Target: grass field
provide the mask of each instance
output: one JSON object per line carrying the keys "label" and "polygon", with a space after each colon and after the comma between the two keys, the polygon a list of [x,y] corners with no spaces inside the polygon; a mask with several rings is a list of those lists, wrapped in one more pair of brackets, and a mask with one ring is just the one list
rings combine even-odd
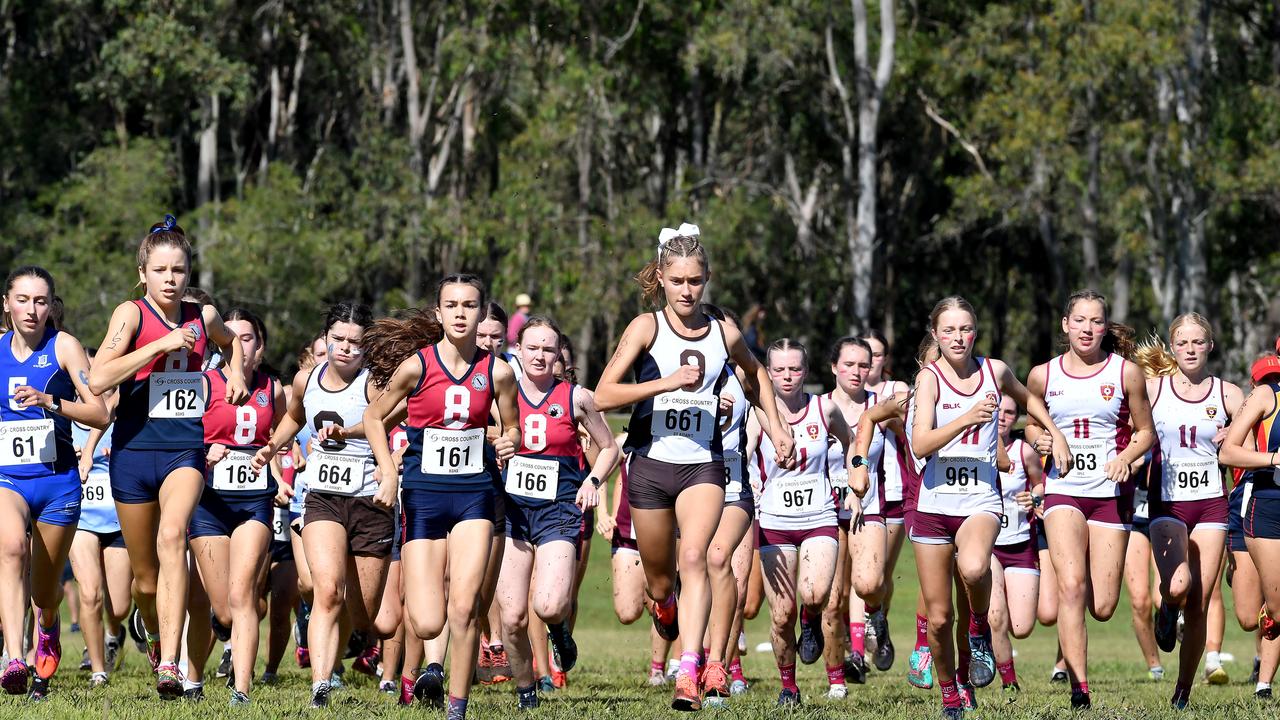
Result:
{"label": "grass field", "polygon": [[[421,707],[399,709],[393,697],[379,694],[373,680],[348,672],[348,689],[336,693],[330,710],[316,713],[306,709],[310,679],[292,661],[292,649],[281,670],[282,681],[278,686],[254,688],[252,708],[228,709],[228,690],[211,680],[204,704],[162,703],[155,696],[143,656],[130,650],[123,671],[113,677],[109,688],[90,691],[87,686],[88,673],[75,670],[83,641],[64,630],[63,641],[66,660],[47,701],[35,706],[23,698],[0,697],[0,718],[211,718],[216,717],[277,718],[323,716],[366,719],[444,716]],[[582,613],[577,636],[582,655],[568,689],[544,697],[542,707],[530,715],[537,718],[672,718],[669,688],[651,689],[643,683],[648,659],[648,617],[630,628],[619,625],[612,614],[607,543],[593,542],[591,569],[582,592]],[[852,686],[849,699],[828,702],[822,665],[802,666],[797,674],[806,705],[785,715],[798,718],[872,717],[891,718],[937,718],[940,700],[936,690],[926,692],[909,687],[905,681],[906,660],[913,637],[915,577],[908,547],[898,572],[897,601],[890,618],[898,651],[898,664],[887,674],[873,672],[866,686]],[[1152,718],[1189,715],[1167,709],[1173,681],[1149,682],[1129,626],[1127,606],[1122,600],[1122,609],[1111,623],[1091,626],[1093,718]],[[1053,718],[1071,714],[1065,687],[1046,682],[1055,649],[1053,629],[1039,628],[1031,638],[1018,644],[1017,662],[1024,690],[1015,703],[1008,704],[997,689],[979,690],[979,718]],[[1225,650],[1239,659],[1227,667],[1234,681],[1227,687],[1196,686],[1189,717],[1277,719],[1280,704],[1257,704],[1245,681],[1253,654],[1251,639],[1229,625]],[[779,686],[771,655],[750,653],[743,660],[752,688],[726,709],[703,711],[720,717],[749,718],[775,716]],[[511,717],[516,711],[511,684],[487,688],[478,687],[472,697],[472,716],[479,718]],[[749,645],[768,640],[765,612],[748,626]],[[1176,671],[1176,658],[1164,659],[1170,678]]]}

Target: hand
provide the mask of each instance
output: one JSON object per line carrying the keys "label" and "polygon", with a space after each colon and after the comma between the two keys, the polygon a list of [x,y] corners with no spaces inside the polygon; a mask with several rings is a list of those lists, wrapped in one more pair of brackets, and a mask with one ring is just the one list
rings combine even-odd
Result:
{"label": "hand", "polygon": [[219,443],[213,443],[210,446],[206,456],[206,463],[210,468],[225,458],[229,452],[227,447]]}
{"label": "hand", "polygon": [[336,446],[345,442],[346,439],[344,426],[334,423],[323,427],[313,436],[313,441],[319,443],[320,447]]}
{"label": "hand", "polygon": [[91,455],[86,456],[82,456],[78,463],[78,472],[81,484],[86,484],[93,463],[93,459]]}
{"label": "hand", "polygon": [[282,482],[278,484],[278,492],[274,499],[274,504],[279,507],[289,507],[290,501],[295,495],[294,487]]}
{"label": "hand", "polygon": [[849,522],[849,533],[855,533],[865,525],[865,519],[860,500],[856,498],[851,494],[845,503],[851,515]]}
{"label": "hand", "polygon": [[15,388],[13,392],[13,402],[17,404],[23,409],[27,409],[33,407],[39,407],[43,409],[50,409],[53,403],[53,399],[52,395],[41,392],[30,386],[23,385]]}
{"label": "hand", "polygon": [[387,479],[380,480],[378,489],[373,498],[373,502],[377,507],[390,510],[394,508],[397,502],[398,491],[399,487],[398,476],[394,473]]}
{"label": "hand", "polygon": [[597,489],[590,479],[586,479],[581,485],[574,502],[583,513],[598,506],[599,502],[599,493]]}
{"label": "hand", "polygon": [[269,464],[272,457],[275,453],[270,446],[265,446],[257,451],[251,461],[251,468],[256,473]]}
{"label": "hand", "polygon": [[1065,477],[1072,469],[1074,465],[1074,457],[1068,442],[1061,432],[1055,430],[1052,434],[1051,448],[1055,467],[1059,468],[1059,477]]}
{"label": "hand", "polygon": [[607,513],[597,513],[596,529],[599,534],[606,540],[611,542],[616,528],[616,523],[615,518]]}
{"label": "hand", "polygon": [[1047,456],[1053,451],[1055,443],[1051,434],[1047,432],[1042,432],[1031,447],[1042,457]]}
{"label": "hand", "polygon": [[735,400],[733,396],[726,394],[719,395],[719,414],[722,416],[727,416],[731,415],[734,405]]}
{"label": "hand", "polygon": [[692,391],[698,389],[702,375],[702,369],[696,365],[683,365],[666,378],[668,391],[673,391],[682,389]]}
{"label": "hand", "polygon": [[161,352],[167,354],[183,350],[192,351],[197,340],[196,332],[187,326],[176,328],[159,340]]}
{"label": "hand", "polygon": [[515,455],[515,443],[505,434],[493,440],[492,445],[500,463],[503,463]]}
{"label": "hand", "polygon": [[985,398],[974,404],[965,414],[964,417],[967,425],[971,427],[981,426],[990,422],[994,416],[997,406],[995,402],[989,398]]}
{"label": "hand", "polygon": [[794,455],[794,441],[789,431],[774,430],[770,432],[770,440],[774,445],[776,452],[776,463],[780,469],[794,469],[796,465]]}
{"label": "hand", "polygon": [[1129,480],[1131,476],[1131,468],[1129,462],[1125,461],[1118,456],[1105,464],[1104,471],[1107,478],[1113,482],[1118,483],[1122,483]]}
{"label": "hand", "polygon": [[224,401],[230,405],[242,405],[247,399],[249,395],[246,384],[240,372],[234,372],[229,374],[226,384]]}
{"label": "hand", "polygon": [[869,489],[869,468],[864,464],[852,469],[849,475],[848,481],[851,492],[849,502],[856,501],[860,507],[860,502]]}
{"label": "hand", "polygon": [[1228,433],[1228,427],[1223,427],[1215,434],[1212,441],[1215,447],[1220,448]]}
{"label": "hand", "polygon": [[1022,491],[1015,496],[1015,500],[1023,510],[1029,513],[1034,509],[1034,505],[1032,493],[1029,491]]}

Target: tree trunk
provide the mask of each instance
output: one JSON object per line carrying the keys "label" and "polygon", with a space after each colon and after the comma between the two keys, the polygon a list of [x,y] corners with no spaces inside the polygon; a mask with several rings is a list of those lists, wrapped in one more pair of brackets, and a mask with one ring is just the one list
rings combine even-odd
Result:
{"label": "tree trunk", "polygon": [[[217,94],[211,94],[203,104],[202,113],[204,122],[199,139],[199,162],[198,166],[196,207],[201,208],[211,203],[216,205],[218,177],[217,170],[219,110],[220,104]],[[200,231],[196,236],[195,256],[201,258],[198,280],[198,286],[212,295],[215,290],[213,266],[203,252],[213,245],[216,232],[216,216],[210,212],[203,212],[199,224]]]}
{"label": "tree trunk", "polygon": [[878,62],[873,75],[869,61],[866,1],[851,0],[854,17],[854,38],[858,111],[858,193],[855,246],[852,253],[853,271],[851,280],[855,317],[865,327],[870,325],[871,285],[876,240],[877,182],[877,127],[882,96],[892,74],[896,33],[896,24],[893,0],[882,0],[880,7],[880,45]]}

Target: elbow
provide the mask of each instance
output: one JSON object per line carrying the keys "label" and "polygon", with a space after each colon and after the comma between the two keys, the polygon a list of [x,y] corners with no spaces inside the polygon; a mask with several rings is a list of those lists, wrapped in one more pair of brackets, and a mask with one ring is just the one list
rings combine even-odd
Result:
{"label": "elbow", "polygon": [[594,399],[596,409],[600,412],[611,412],[622,406],[617,402],[610,391],[607,387],[600,387],[595,390]]}

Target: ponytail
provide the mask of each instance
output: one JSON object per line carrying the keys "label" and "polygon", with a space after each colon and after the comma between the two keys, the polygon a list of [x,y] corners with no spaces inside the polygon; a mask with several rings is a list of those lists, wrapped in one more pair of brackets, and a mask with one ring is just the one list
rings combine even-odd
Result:
{"label": "ponytail", "polygon": [[411,309],[374,321],[365,332],[361,343],[365,353],[365,364],[370,373],[370,380],[376,388],[386,388],[398,367],[421,348],[435,344],[443,338],[443,328],[431,312],[418,309]]}
{"label": "ponytail", "polygon": [[1113,353],[1131,361],[1136,361],[1137,344],[1135,338],[1135,329],[1125,324],[1108,321],[1106,331],[1101,343],[1103,353]]}
{"label": "ponytail", "polygon": [[1150,378],[1174,375],[1178,368],[1175,358],[1164,343],[1156,334],[1152,333],[1147,340],[1139,344],[1134,353],[1133,360],[1142,367],[1146,376]]}

